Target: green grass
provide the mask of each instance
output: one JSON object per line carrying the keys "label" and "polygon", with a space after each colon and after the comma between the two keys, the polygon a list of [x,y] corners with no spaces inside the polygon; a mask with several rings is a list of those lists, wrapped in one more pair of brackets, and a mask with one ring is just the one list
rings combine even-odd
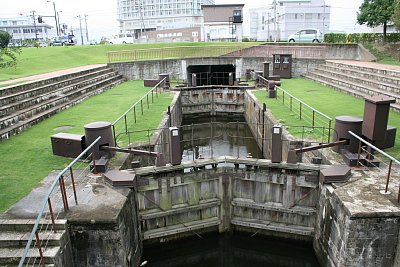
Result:
{"label": "green grass", "polygon": [[[150,89],[143,87],[143,81],[130,81],[125,83],[84,101],[83,102],[52,117],[36,125],[20,134],[0,143],[0,153],[2,156],[0,163],[0,212],[2,212],[15,203],[30,192],[33,187],[53,170],[61,170],[71,162],[71,159],[55,156],[52,153],[50,138],[51,135],[61,132],[80,134],[84,134],[84,125],[91,122],[100,121],[106,121],[113,122],[122,114],[134,103]],[[144,116],[138,115],[138,123],[134,126],[138,129],[142,129],[146,127],[152,128],[156,128],[164,111],[170,103],[172,98],[171,94],[167,93],[163,93],[155,101],[155,103],[150,105],[150,109],[144,108]],[[64,125],[69,125],[74,127],[70,130],[56,131],[53,129]],[[141,141],[147,140],[147,136],[138,136],[143,140],[134,140]]]}
{"label": "green grass", "polygon": [[[364,100],[349,95],[321,85],[312,81],[301,78],[296,78],[294,79],[290,79],[282,80],[282,88],[309,105],[314,108],[325,114],[333,119],[333,124],[335,116],[349,115],[354,116],[363,117],[364,107]],[[265,90],[258,90],[253,92],[260,102],[266,103],[267,107],[271,110],[275,117],[280,119],[284,125],[289,126],[289,132],[291,132],[291,126],[304,124],[304,122],[299,120],[297,116],[292,114],[287,106],[282,104],[282,99],[268,99]],[[396,140],[395,147],[387,150],[387,152],[397,159],[400,155],[400,132],[398,129],[396,136]],[[400,129],[400,113],[391,111],[389,117],[389,124]],[[293,134],[298,137],[297,133]]]}
{"label": "green grass", "polygon": [[[194,43],[166,43],[144,44],[103,45],[89,46],[77,46],[55,47],[22,48],[22,52],[18,57],[18,61],[17,67],[0,69],[0,81],[3,81],[38,74],[91,64],[96,64],[107,63],[107,52],[124,50],[143,49],[182,46],[197,46],[220,45],[238,45],[238,43],[211,43],[198,42]],[[248,45],[257,43],[241,43]]]}

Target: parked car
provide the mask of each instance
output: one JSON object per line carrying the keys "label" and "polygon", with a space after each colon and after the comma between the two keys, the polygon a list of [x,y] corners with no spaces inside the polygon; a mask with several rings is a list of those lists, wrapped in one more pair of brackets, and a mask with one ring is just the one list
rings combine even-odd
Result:
{"label": "parked car", "polygon": [[288,37],[288,42],[314,42],[312,43],[318,42],[318,43],[323,41],[323,36],[319,29],[303,29],[293,34]]}
{"label": "parked car", "polygon": [[133,43],[134,41],[134,35],[129,33],[125,34],[121,34],[113,36],[110,40],[109,38],[109,44],[122,44]]}
{"label": "parked car", "polygon": [[61,46],[70,45],[74,45],[76,44],[76,40],[74,35],[68,34],[70,35],[58,36],[53,38],[50,43],[50,46]]}

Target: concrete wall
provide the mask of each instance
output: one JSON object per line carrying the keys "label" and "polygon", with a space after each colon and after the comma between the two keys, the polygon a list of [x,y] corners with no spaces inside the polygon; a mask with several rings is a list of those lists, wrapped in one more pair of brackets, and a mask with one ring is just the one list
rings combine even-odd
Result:
{"label": "concrete wall", "polygon": [[316,233],[314,239],[314,248],[319,259],[323,266],[349,266],[363,266],[367,267],[378,266],[399,266],[394,263],[395,256],[398,249],[397,247],[400,227],[399,218],[389,212],[387,213],[371,212],[361,215],[351,214],[343,201],[347,201],[337,195],[332,186],[328,185],[321,186]]}
{"label": "concrete wall", "polygon": [[[138,223],[138,219],[135,196],[134,192],[130,192],[127,196],[123,207],[119,212],[117,218],[106,219],[107,215],[103,220],[96,219],[90,220],[90,215],[86,221],[72,219],[69,220],[72,246],[75,266],[121,266],[131,267],[138,266],[142,252],[142,246]],[[92,211],[88,210],[89,215]]]}

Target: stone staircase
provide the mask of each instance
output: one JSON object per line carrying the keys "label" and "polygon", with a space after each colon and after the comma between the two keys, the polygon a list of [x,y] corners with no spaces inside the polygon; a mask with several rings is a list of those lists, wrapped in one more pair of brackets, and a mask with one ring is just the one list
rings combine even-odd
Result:
{"label": "stone staircase", "polygon": [[355,96],[362,98],[373,95],[382,94],[392,97],[396,99],[396,103],[391,104],[391,108],[397,111],[400,111],[400,68],[393,66],[387,66],[382,64],[365,62],[359,62],[328,60],[325,65],[321,65],[313,71],[304,76],[306,78]]}
{"label": "stone staircase", "polygon": [[124,78],[106,66],[101,66],[90,69],[67,74],[52,78],[23,84],[19,85],[0,88],[0,140],[6,139],[57,113],[58,112],[75,104],[89,97],[102,92],[124,81]]}
{"label": "stone staircase", "polygon": [[[36,220],[30,219],[0,219],[0,267],[6,267],[17,266],[20,260]],[[46,249],[43,249],[44,263],[42,266],[63,266],[58,264],[65,262],[60,258],[65,258],[63,247],[70,245],[70,241],[69,236],[66,230],[67,229],[66,220],[56,220],[56,233],[50,229],[41,229],[39,236]],[[39,250],[35,248],[28,251],[29,261],[29,266],[39,266],[40,259]],[[43,227],[51,227],[51,221],[44,221]],[[31,247],[33,247],[35,243],[35,239],[33,239]],[[28,262],[28,257],[25,263],[26,265]]]}

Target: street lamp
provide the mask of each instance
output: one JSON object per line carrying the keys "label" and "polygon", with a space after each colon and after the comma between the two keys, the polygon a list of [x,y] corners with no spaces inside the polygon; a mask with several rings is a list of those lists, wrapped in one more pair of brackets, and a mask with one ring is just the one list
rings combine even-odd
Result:
{"label": "street lamp", "polygon": [[82,29],[82,17],[83,16],[79,15],[75,17],[78,18],[79,18],[80,29],[81,39],[81,44],[83,45],[84,43]]}
{"label": "street lamp", "polygon": [[53,3],[54,14],[56,26],[57,34],[58,37],[59,35],[59,29],[57,15],[55,4],[55,2],[53,1],[48,0],[45,2]]}

